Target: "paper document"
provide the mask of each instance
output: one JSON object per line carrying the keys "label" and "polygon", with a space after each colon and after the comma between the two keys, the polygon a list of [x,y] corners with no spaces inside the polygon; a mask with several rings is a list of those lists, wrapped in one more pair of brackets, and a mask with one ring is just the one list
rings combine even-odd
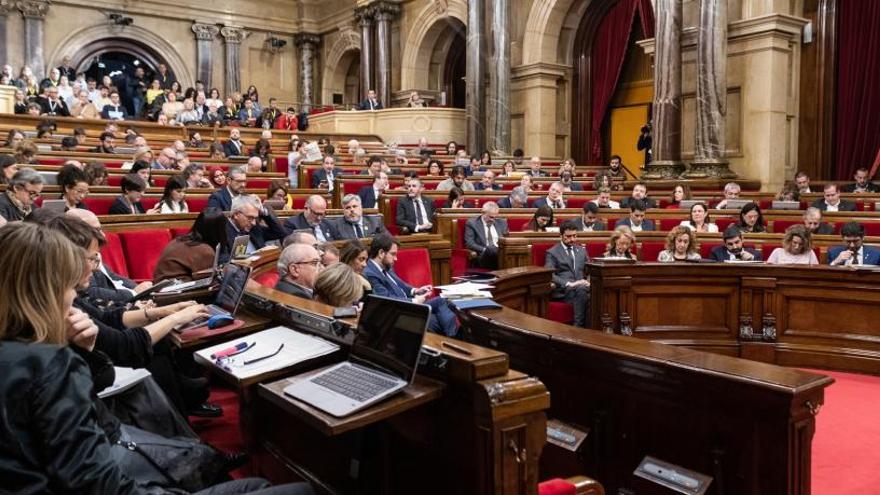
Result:
{"label": "paper document", "polygon": [[490,290],[495,287],[489,284],[470,282],[464,282],[462,283],[435,287],[441,290],[441,296],[448,299],[475,298],[493,298]]}
{"label": "paper document", "polygon": [[149,371],[142,368],[136,369],[124,367],[114,367],[115,371],[115,378],[114,383],[97,394],[99,398],[104,398],[113,396],[127,390],[151,375]]}
{"label": "paper document", "polygon": [[[222,368],[237,378],[243,379],[278,370],[331,353],[339,349],[338,345],[317,337],[312,336],[283,326],[279,326],[203,349],[195,353],[196,360]],[[248,350],[220,359],[211,356],[241,344]]]}

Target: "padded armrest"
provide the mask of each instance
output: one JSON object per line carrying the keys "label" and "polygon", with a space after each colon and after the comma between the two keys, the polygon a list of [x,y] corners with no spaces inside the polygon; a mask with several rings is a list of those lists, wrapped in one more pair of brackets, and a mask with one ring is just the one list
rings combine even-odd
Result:
{"label": "padded armrest", "polygon": [[603,495],[605,494],[603,486],[596,480],[583,476],[576,476],[565,479],[566,481],[576,486],[576,493],[579,495]]}

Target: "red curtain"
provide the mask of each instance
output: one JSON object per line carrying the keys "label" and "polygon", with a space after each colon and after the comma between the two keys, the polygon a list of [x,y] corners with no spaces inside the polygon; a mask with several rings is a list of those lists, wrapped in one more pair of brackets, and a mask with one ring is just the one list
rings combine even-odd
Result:
{"label": "red curtain", "polygon": [[640,20],[639,26],[643,39],[654,36],[654,17],[650,0],[621,0],[609,10],[598,28],[592,45],[591,60],[591,128],[592,142],[590,148],[590,162],[602,163],[602,141],[601,128],[620,76],[636,17]]}
{"label": "red curtain", "polygon": [[840,180],[851,179],[856,169],[862,167],[870,168],[880,148],[880,28],[880,1],[850,0],[838,0],[838,58],[835,145],[836,178]]}

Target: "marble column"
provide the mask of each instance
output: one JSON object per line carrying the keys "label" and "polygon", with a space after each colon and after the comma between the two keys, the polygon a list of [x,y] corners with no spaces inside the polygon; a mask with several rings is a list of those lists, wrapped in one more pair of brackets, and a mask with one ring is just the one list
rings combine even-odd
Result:
{"label": "marble column", "polygon": [[400,8],[398,4],[387,2],[381,2],[374,5],[374,16],[376,24],[377,42],[377,94],[379,99],[386,108],[391,107],[391,23],[400,14]]}
{"label": "marble column", "polygon": [[367,6],[355,9],[355,16],[361,31],[360,87],[361,93],[360,97],[365,100],[368,90],[373,89],[374,81],[372,77],[373,70],[372,39],[373,12],[371,7]]}
{"label": "marble column", "polygon": [[736,174],[731,171],[725,158],[725,131],[727,84],[727,0],[702,0],[700,8],[700,20],[696,58],[697,70],[695,145],[695,154],[693,162],[682,177],[695,179],[710,178],[735,178]]}
{"label": "marble column", "polygon": [[654,83],[653,120],[652,140],[653,159],[650,164],[646,164],[642,175],[642,179],[667,179],[679,177],[685,168],[681,160],[682,63],[681,50],[682,0],[656,0],[655,16]]}
{"label": "marble column", "polygon": [[301,107],[300,111],[304,112],[308,112],[314,103],[314,91],[315,83],[314,78],[316,73],[315,66],[315,53],[321,39],[318,35],[302,33],[295,36],[295,43],[300,49],[300,93]]}
{"label": "marble column", "polygon": [[12,0],[0,0],[0,64],[5,64],[9,63],[9,55],[7,35],[7,26],[8,14],[14,7],[12,4]]}
{"label": "marble column", "polygon": [[197,40],[197,79],[201,80],[207,88],[213,87],[213,41],[219,32],[219,27],[212,24],[194,23],[191,28]]}
{"label": "marble column", "polygon": [[225,94],[229,95],[235,92],[239,92],[241,87],[240,78],[241,73],[240,52],[240,46],[242,42],[248,34],[242,27],[224,26],[219,30],[225,41]]}
{"label": "marble column", "polygon": [[24,64],[30,66],[38,81],[42,79],[46,76],[44,54],[44,20],[49,8],[49,0],[19,0],[16,5],[21,12],[24,18]]}
{"label": "marble column", "polygon": [[466,111],[467,133],[467,151],[471,154],[479,154],[486,148],[485,135],[485,68],[484,64],[485,58],[484,17],[484,0],[468,0],[468,18],[466,48]]}
{"label": "marble column", "polygon": [[508,0],[494,0],[492,8],[492,31],[494,51],[491,82],[494,98],[492,105],[494,116],[493,136],[491,146],[492,150],[499,150],[508,155],[511,151],[510,86],[511,73],[510,68],[510,50],[509,9]]}

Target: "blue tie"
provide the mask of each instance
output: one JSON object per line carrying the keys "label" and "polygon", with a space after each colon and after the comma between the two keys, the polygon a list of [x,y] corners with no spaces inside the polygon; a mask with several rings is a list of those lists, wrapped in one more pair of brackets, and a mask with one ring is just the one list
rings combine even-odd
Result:
{"label": "blue tie", "polygon": [[394,278],[393,278],[388,270],[383,270],[383,274],[388,278],[394,288],[396,293],[397,293],[405,298],[407,297],[402,288],[398,284]]}

